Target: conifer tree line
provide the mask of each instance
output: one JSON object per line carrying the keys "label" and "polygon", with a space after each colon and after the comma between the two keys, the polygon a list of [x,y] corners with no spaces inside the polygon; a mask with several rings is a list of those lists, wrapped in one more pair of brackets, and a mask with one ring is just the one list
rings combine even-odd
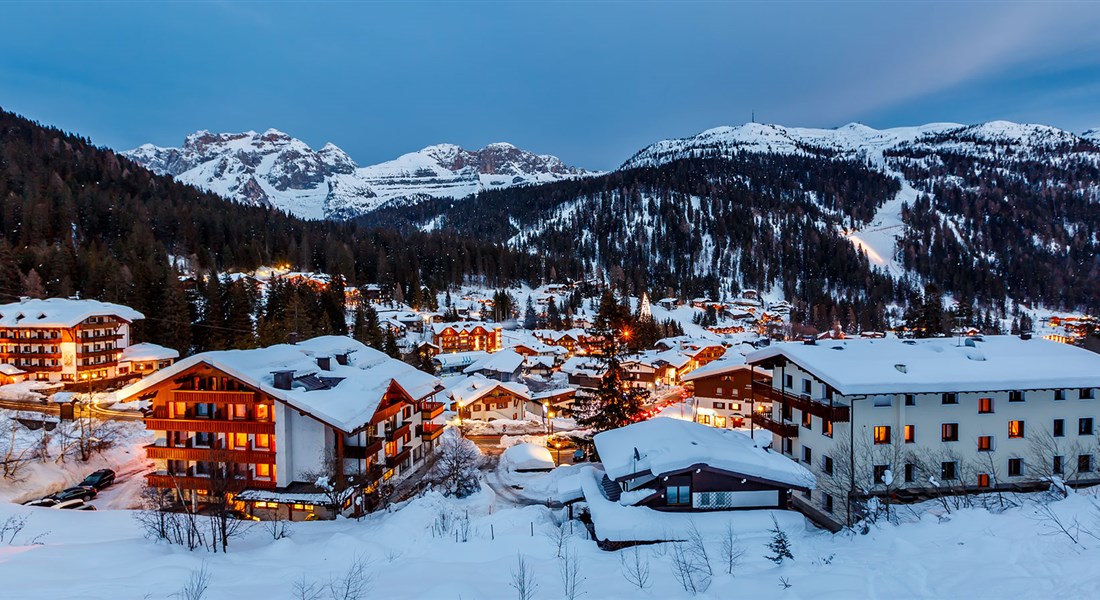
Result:
{"label": "conifer tree line", "polygon": [[[566,260],[549,265],[546,259],[453,233],[398,232],[351,222],[304,221],[270,208],[242,206],[152,173],[90,141],[0,110],[0,302],[16,301],[20,296],[67,297],[75,295],[126,304],[148,316],[135,326],[134,339],[158,343],[181,350],[241,347],[277,339],[291,329],[301,335],[343,330],[333,317],[333,303],[305,290],[277,290],[271,306],[258,306],[258,296],[243,282],[226,282],[221,274],[286,263],[300,270],[339,274],[347,287],[377,282],[414,305],[434,308],[436,290],[464,283],[501,287],[546,276],[551,269],[567,277],[580,274],[579,262]],[[195,281],[180,278],[192,272],[199,273]]]}

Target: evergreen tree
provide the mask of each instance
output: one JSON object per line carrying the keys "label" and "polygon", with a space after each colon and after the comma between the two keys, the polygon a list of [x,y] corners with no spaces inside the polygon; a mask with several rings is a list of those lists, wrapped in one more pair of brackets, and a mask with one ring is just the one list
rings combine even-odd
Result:
{"label": "evergreen tree", "polygon": [[36,269],[32,268],[27,274],[23,281],[22,289],[25,296],[32,298],[41,299],[46,297],[46,290],[42,279]]}
{"label": "evergreen tree", "polygon": [[557,330],[562,328],[563,324],[561,316],[554,298],[552,296],[547,309],[547,320],[550,328]]}
{"label": "evergreen tree", "polygon": [[188,355],[191,349],[192,337],[191,307],[182,284],[173,269],[167,269],[163,289],[164,296],[158,318],[159,322],[153,330],[160,333],[155,337],[159,343],[165,346],[179,351],[182,356]]}
{"label": "evergreen tree", "polygon": [[523,328],[529,330],[533,330],[537,328],[538,322],[537,314],[534,308],[531,296],[529,294],[526,301],[526,306],[524,314]]}
{"label": "evergreen tree", "polygon": [[785,558],[793,560],[793,555],[791,551],[791,545],[787,535],[780,527],[773,515],[773,527],[770,531],[772,532],[772,540],[767,544],[772,554],[765,557],[776,564],[781,564]]}
{"label": "evergreen tree", "polygon": [[381,350],[392,358],[400,359],[401,357],[394,333],[388,326],[385,330],[383,342]]}
{"label": "evergreen tree", "polygon": [[598,360],[605,369],[605,373],[593,395],[577,400],[580,405],[578,422],[583,426],[599,432],[621,427],[636,421],[641,413],[646,394],[644,390],[631,386],[624,378],[624,372],[621,362],[623,347],[619,332],[614,330],[604,330],[598,333],[603,336],[604,342]]}

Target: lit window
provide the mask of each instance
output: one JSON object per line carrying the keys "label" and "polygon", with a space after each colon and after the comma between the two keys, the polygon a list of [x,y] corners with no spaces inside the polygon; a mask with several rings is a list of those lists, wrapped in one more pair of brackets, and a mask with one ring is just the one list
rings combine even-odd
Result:
{"label": "lit window", "polygon": [[978,436],[978,451],[983,452],[987,452],[992,451],[993,444],[993,440],[992,436]]}
{"label": "lit window", "polygon": [[1014,421],[1009,421],[1008,428],[1008,436],[1011,438],[1020,438],[1024,437],[1024,421],[1020,420],[1016,420]]}
{"label": "lit window", "polygon": [[269,478],[271,475],[271,465],[264,463],[260,463],[256,465],[256,471],[257,477],[265,478]]}
{"label": "lit window", "polygon": [[890,430],[890,426],[874,426],[874,444],[889,444],[891,440]]}
{"label": "lit window", "polygon": [[915,425],[904,425],[904,439],[905,443],[915,443]]}
{"label": "lit window", "polygon": [[980,398],[978,405],[978,412],[981,414],[988,414],[994,412],[993,407],[993,398]]}
{"label": "lit window", "polygon": [[981,488],[985,488],[989,487],[990,483],[990,479],[989,474],[983,473],[979,473],[977,479],[977,485]]}

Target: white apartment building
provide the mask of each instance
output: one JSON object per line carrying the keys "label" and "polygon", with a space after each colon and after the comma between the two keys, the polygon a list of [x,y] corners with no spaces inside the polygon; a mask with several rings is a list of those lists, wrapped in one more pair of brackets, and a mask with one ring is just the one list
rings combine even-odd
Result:
{"label": "white apartment building", "polygon": [[858,506],[849,511],[847,497],[890,496],[894,498],[1000,489],[1029,489],[1060,478],[1071,484],[1100,483],[1100,445],[1096,434],[1100,418],[1100,355],[1070,345],[1012,336],[987,336],[970,338],[902,339],[845,339],[776,344],[748,355],[747,363],[772,371],[772,383],[754,382],[754,399],[773,403],[771,413],[754,417],[753,423],[774,432],[774,447],[809,467],[817,475],[818,489],[798,501],[838,524],[858,518]]}

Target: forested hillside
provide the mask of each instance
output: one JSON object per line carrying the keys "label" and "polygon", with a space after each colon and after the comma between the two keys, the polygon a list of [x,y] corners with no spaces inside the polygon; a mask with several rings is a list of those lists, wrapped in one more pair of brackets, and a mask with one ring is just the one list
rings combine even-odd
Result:
{"label": "forested hillside", "polygon": [[[298,268],[343,275],[348,286],[372,282],[397,283],[408,290],[439,289],[473,277],[488,286],[540,278],[552,268],[562,276],[578,273],[577,262],[566,259],[555,265],[498,244],[452,233],[395,232],[354,223],[299,220],[272,209],[235,204],[155,174],[106,149],[94,146],[90,141],[0,110],[0,301],[16,301],[20,295],[82,296],[129,304],[150,318],[136,330],[139,338],[179,347],[192,318],[208,324],[194,331],[197,345],[219,332],[241,331],[225,322],[245,317],[197,313],[211,310],[209,298],[195,296],[204,290],[185,290],[175,266],[181,259],[202,274],[287,262]],[[232,301],[226,288],[206,293],[220,295],[215,309],[228,311]],[[214,346],[232,344],[216,338]]]}

